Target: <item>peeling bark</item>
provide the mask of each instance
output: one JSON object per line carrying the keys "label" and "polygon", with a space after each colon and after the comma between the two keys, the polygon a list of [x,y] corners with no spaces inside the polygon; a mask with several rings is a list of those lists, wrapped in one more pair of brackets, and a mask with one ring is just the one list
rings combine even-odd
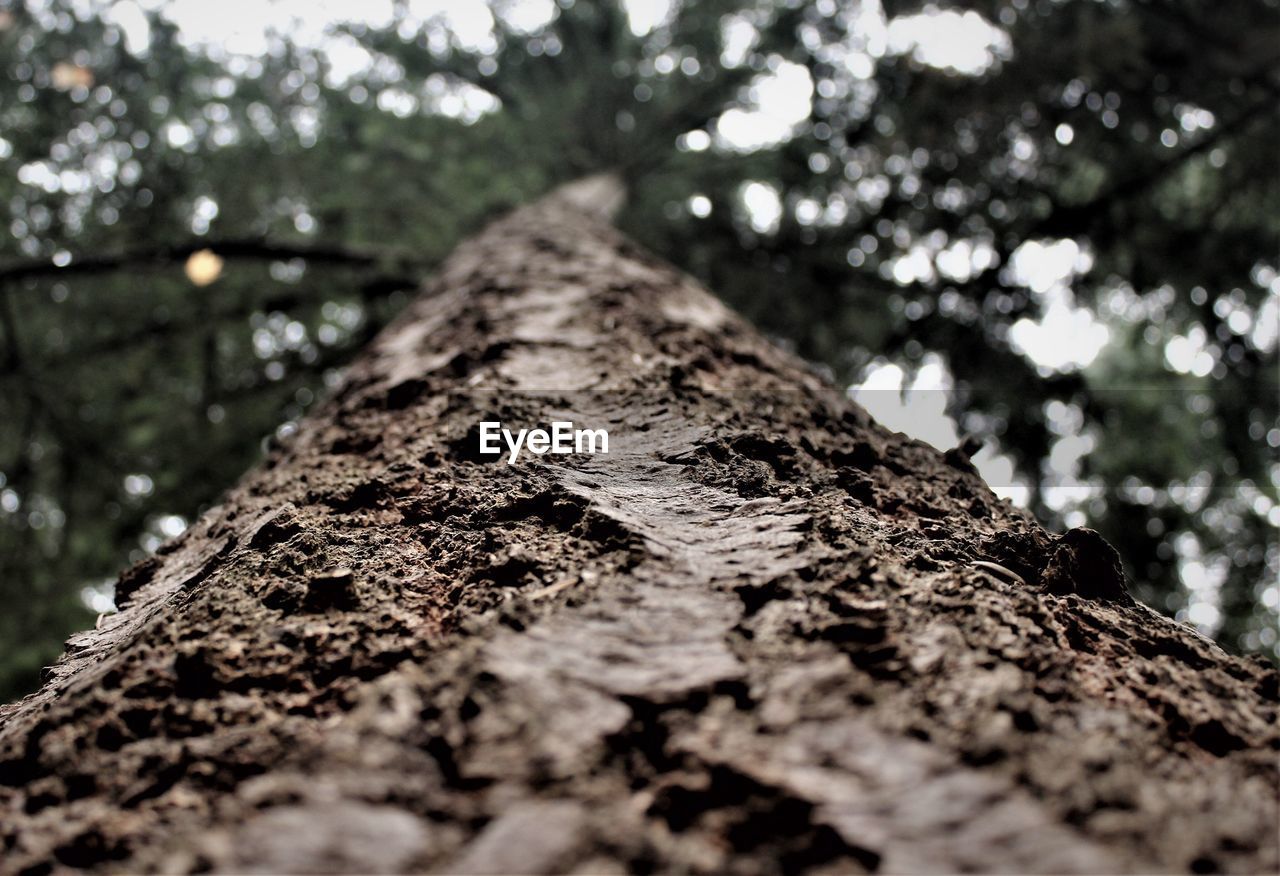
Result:
{"label": "peeling bark", "polygon": [[[422,295],[352,367],[339,392],[186,533],[120,578],[121,611],[73,640],[42,691],[0,711],[0,871],[33,874],[72,866],[106,871],[588,873],[665,870],[708,872],[1275,872],[1277,853],[1277,672],[1263,662],[1237,658],[1130,600],[1110,547],[1086,530],[1055,537],[990,492],[965,461],[888,431],[696,286],[610,229],[598,206],[613,192],[606,180],[573,186],[503,219],[460,248]],[[525,456],[513,466],[476,455],[476,426],[482,419],[536,426],[563,419],[611,433],[608,456]]]}

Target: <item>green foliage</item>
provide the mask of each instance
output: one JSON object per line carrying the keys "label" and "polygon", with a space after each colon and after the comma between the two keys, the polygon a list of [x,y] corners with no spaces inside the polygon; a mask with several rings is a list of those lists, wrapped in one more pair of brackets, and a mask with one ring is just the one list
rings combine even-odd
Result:
{"label": "green foliage", "polygon": [[[1195,2],[992,0],[962,6],[1002,29],[1009,45],[984,69],[964,75],[876,45],[874,4],[754,0],[684,0],[669,21],[639,36],[613,1],[561,2],[551,23],[525,33],[497,12],[492,44],[468,48],[439,20],[347,25],[334,35],[366,50],[372,62],[353,76],[334,69],[326,50],[277,38],[259,59],[194,48],[160,15],[150,15],[150,47],[131,53],[116,26],[68,0],[0,6],[0,511],[0,698],[27,690],[69,632],[92,621],[84,596],[216,500],[277,432],[288,432],[351,356],[405,301],[405,288],[487,218],[560,182],[602,168],[620,169],[633,183],[625,230],[701,278],[777,338],[850,382],[884,359],[911,370],[938,354],[954,378],[953,414],[1019,465],[1040,515],[1055,524],[1089,522],[1117,544],[1143,597],[1165,611],[1217,600],[1221,641],[1237,649],[1274,651],[1277,473],[1276,355],[1277,263],[1277,10],[1275,0],[1230,0],[1208,12]],[[1069,281],[1071,300],[1110,329],[1109,344],[1087,365],[1050,368],[1013,340],[1019,322],[1041,320],[1050,300],[1009,267],[1025,242],[1073,239],[1089,260]],[[808,117],[780,141],[742,150],[724,136],[724,111],[749,109],[763,79],[798,64],[815,90]],[[1054,501],[1053,453],[1083,434],[1094,440],[1073,475],[1095,489],[1080,503]],[[182,273],[182,257],[205,245],[228,259],[216,283],[195,287]],[[754,227],[742,193],[753,182],[775,193],[782,211],[775,227]],[[957,244],[988,254],[964,270],[942,269]],[[923,274],[894,273],[899,259],[920,250],[929,263]],[[919,14],[922,3],[884,3],[891,19]],[[1185,585],[1222,578],[1217,598]],[[750,48],[727,44],[746,32]]]}

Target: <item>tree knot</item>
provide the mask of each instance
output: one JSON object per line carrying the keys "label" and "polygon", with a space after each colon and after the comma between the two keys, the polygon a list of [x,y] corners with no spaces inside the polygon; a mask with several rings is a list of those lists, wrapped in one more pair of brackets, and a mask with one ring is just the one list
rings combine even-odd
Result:
{"label": "tree knot", "polygon": [[1118,552],[1097,532],[1087,528],[1074,528],[1059,537],[1052,547],[1048,562],[1041,575],[1041,583],[1046,591],[1061,595],[1073,593],[1087,599],[1133,604],[1133,600],[1127,590]]}

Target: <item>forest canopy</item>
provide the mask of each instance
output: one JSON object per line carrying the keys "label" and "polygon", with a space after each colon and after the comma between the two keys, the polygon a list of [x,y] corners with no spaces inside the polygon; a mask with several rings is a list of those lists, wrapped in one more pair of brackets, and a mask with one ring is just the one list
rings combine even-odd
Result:
{"label": "forest canopy", "polygon": [[950,2],[731,0],[347,4],[340,14],[309,9],[301,21],[241,20],[236,40],[208,29],[211,4],[0,0],[0,599],[0,696],[29,692],[68,634],[110,608],[114,575],[182,530],[334,385],[345,363],[391,318],[457,241],[496,215],[573,178],[608,169],[625,176],[632,194],[619,222],[628,234],[697,277],[772,336],[836,378],[891,425],[946,446],[970,437],[986,479],[1053,527],[1093,526],[1118,548],[1136,596],[1239,651],[1277,655],[1280,495],[1277,341],[1280,330],[1280,5],[1274,0],[1105,0]]}

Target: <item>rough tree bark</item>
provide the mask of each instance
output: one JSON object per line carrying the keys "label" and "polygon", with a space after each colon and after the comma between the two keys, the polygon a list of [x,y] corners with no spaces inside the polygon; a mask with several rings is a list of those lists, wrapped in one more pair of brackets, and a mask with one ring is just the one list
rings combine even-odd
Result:
{"label": "rough tree bark", "polygon": [[[1237,658],[1129,600],[1110,548],[1085,530],[1054,537],[989,491],[960,454],[944,454],[885,429],[687,279],[622,238],[590,204],[608,199],[609,183],[595,179],[505,217],[459,249],[418,301],[360,357],[337,394],[185,534],[119,579],[120,612],[73,640],[42,691],[0,712],[0,871],[34,874],[65,866],[112,870],[553,872],[667,871],[1274,871],[1277,866],[1277,673],[1262,662]],[[475,454],[480,420],[527,426],[563,420],[610,431],[608,456],[527,456],[511,466]]]}

